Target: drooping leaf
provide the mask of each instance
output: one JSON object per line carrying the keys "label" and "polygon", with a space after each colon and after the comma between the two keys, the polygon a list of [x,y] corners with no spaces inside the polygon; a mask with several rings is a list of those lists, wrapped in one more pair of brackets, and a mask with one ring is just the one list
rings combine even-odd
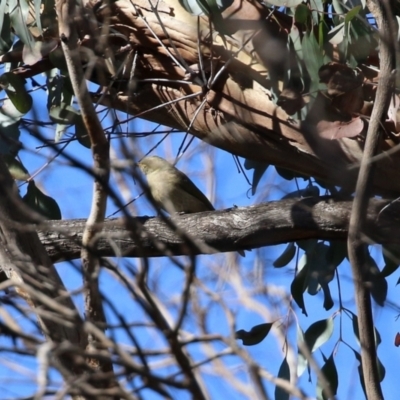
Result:
{"label": "drooping leaf", "polygon": [[[323,355],[325,363],[321,369],[321,371],[329,384],[331,394],[336,396],[338,385],[338,375],[336,367],[334,360],[333,352],[328,359]],[[317,385],[317,400],[327,400],[330,398],[326,390],[324,390],[322,383],[319,379]]]}
{"label": "drooping leaf", "polygon": [[381,272],[381,276],[384,277],[390,276],[391,274],[397,270],[400,264],[400,249],[398,245],[384,245],[382,248],[383,258],[385,262],[385,265]]}
{"label": "drooping leaf", "polygon": [[[364,379],[364,375],[362,365],[361,355],[355,350],[353,349],[356,358],[359,363],[358,369],[360,382],[365,396],[365,398],[367,398],[365,388]],[[383,365],[380,361],[378,357],[377,359],[378,371],[380,382],[384,379],[385,373],[385,369]]]}
{"label": "drooping leaf", "polygon": [[27,194],[23,197],[23,201],[34,210],[45,218],[51,220],[58,220],[62,219],[61,212],[59,207],[56,201],[52,198],[46,195],[41,191],[37,188],[33,180],[28,183]]}
{"label": "drooping leaf", "polygon": [[[308,270],[307,264],[305,264],[303,268],[299,270],[298,274],[295,277],[291,284],[291,294],[293,298],[296,303],[301,309],[303,314],[308,315],[306,309],[303,296],[306,286],[307,286]],[[303,255],[300,261],[305,258],[306,260],[306,255]]]}
{"label": "drooping leaf", "polygon": [[306,367],[309,371],[309,366],[307,360],[301,352],[300,349],[301,346],[304,342],[304,334],[301,328],[297,322],[296,326],[298,351],[297,368],[297,376],[300,377],[306,369]]}
{"label": "drooping leaf", "polygon": [[311,352],[313,352],[323,345],[323,344],[327,342],[332,335],[334,326],[332,317],[326,319],[320,320],[314,323],[305,331],[304,336],[304,340]]}
{"label": "drooping leaf", "polygon": [[304,4],[300,4],[296,7],[295,14],[295,21],[300,24],[306,24],[311,16],[311,12],[308,6]]}
{"label": "drooping leaf", "polygon": [[318,293],[321,288],[321,282],[326,283],[327,279],[325,278],[327,274],[330,275],[330,271],[328,271],[328,266],[326,262],[326,255],[328,250],[328,246],[321,242],[314,247],[312,251],[307,251],[307,264],[309,273],[307,289],[309,294],[314,295]]}
{"label": "drooping leaf", "polygon": [[281,268],[285,266],[292,260],[295,255],[296,251],[296,247],[293,242],[287,244],[287,246],[281,255],[273,262],[273,266],[276,268]]}
{"label": "drooping leaf", "polygon": [[91,148],[91,142],[85,125],[81,116],[79,116],[79,117],[75,123],[75,132],[78,142],[83,146],[89,149]]}
{"label": "drooping leaf", "polygon": [[11,24],[17,35],[25,45],[32,49],[34,48],[35,41],[30,31],[29,30],[26,22],[29,11],[29,6],[28,2],[24,1],[14,0],[8,0],[9,9],[10,13]]}
{"label": "drooping leaf", "polygon": [[316,83],[317,87],[319,82],[318,73],[319,69],[324,63],[324,58],[318,43],[313,32],[312,31],[304,35],[302,42],[303,52],[306,56],[304,60],[308,73],[312,81]]}
{"label": "drooping leaf", "polygon": [[[290,371],[288,363],[286,357],[283,360],[278,373],[278,377],[287,381],[290,382]],[[290,396],[288,392],[276,385],[275,390],[275,400],[289,400]]]}
{"label": "drooping leaf", "polygon": [[40,33],[41,35],[42,33],[41,17],[40,12],[41,8],[42,0],[32,0],[34,1],[35,15],[35,21],[37,26]]}
{"label": "drooping leaf", "polygon": [[26,45],[24,46],[22,55],[24,63],[28,65],[33,65],[40,61],[58,46],[58,42],[55,40],[44,41],[36,41],[32,48]]}
{"label": "drooping leaf", "polygon": [[324,295],[324,301],[323,306],[326,311],[330,310],[333,307],[334,303],[330,292],[329,285],[326,283],[321,284],[321,285]]}
{"label": "drooping leaf", "polygon": [[25,87],[25,83],[23,78],[19,75],[13,74],[12,72],[8,72],[0,76],[0,88],[5,90],[9,98],[15,107],[21,114],[25,114],[31,109],[32,105],[32,97],[27,91]]}
{"label": "drooping leaf", "polygon": [[21,147],[21,144],[19,140],[20,134],[19,126],[19,122],[22,116],[15,107],[9,99],[6,99],[0,107],[0,130],[2,134],[0,137],[0,154],[9,154],[15,157]]}
{"label": "drooping leaf", "polygon": [[[8,52],[12,46],[14,38],[14,34],[11,30],[11,21],[9,12],[4,14],[4,8],[6,5],[6,1],[0,1],[0,56]],[[3,12],[2,10],[3,7]]]}
{"label": "drooping leaf", "polygon": [[370,289],[371,295],[377,304],[383,307],[387,296],[388,287],[386,279],[382,276],[378,267],[374,259],[368,254],[367,260],[369,271],[369,279]]}
{"label": "drooping leaf", "polygon": [[358,5],[353,8],[346,14],[345,19],[345,23],[349,23],[354,18],[358,15],[362,7],[360,6],[362,5]]}
{"label": "drooping leaf", "polygon": [[259,182],[261,178],[262,177],[269,166],[269,164],[257,161],[246,159],[244,163],[244,165],[245,169],[249,170],[250,169],[254,169],[253,175],[252,186],[252,195],[254,195],[256,191]]}
{"label": "drooping leaf", "polygon": [[30,176],[27,170],[20,161],[15,158],[11,155],[6,154],[3,158],[6,165],[13,179],[20,180],[25,180],[29,179]]}
{"label": "drooping leaf", "polygon": [[62,124],[69,125],[75,124],[79,117],[79,111],[72,106],[68,104],[62,102],[59,106],[55,106],[50,109],[49,117],[53,122]]}
{"label": "drooping leaf", "polygon": [[340,265],[347,256],[347,243],[344,241],[340,241],[336,240],[338,241],[330,241],[329,244],[329,248],[326,254],[326,261],[333,271]]}
{"label": "drooping leaf", "polygon": [[305,175],[299,174],[284,168],[275,166],[275,168],[278,174],[283,178],[287,180],[291,180],[295,178],[303,178],[304,180],[308,179]]}
{"label": "drooping leaf", "polygon": [[250,331],[246,331],[242,329],[237,331],[236,331],[235,335],[236,339],[241,339],[244,345],[249,346],[259,344],[268,334],[273,324],[274,323],[263,323],[265,324],[260,324],[253,327]]}
{"label": "drooping leaf", "polygon": [[[360,346],[360,340],[358,323],[358,319],[357,315],[356,315],[350,311],[349,311],[351,315],[353,331],[357,341]],[[374,333],[375,339],[375,344],[377,348],[381,342],[381,337],[379,332],[375,327]]]}

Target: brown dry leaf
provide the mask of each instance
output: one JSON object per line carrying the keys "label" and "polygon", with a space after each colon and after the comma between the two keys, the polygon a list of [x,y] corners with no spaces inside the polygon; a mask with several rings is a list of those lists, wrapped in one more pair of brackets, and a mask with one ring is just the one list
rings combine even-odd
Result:
{"label": "brown dry leaf", "polygon": [[356,137],[363,131],[364,127],[364,121],[359,117],[354,117],[349,122],[337,121],[327,121],[323,120],[317,123],[317,130],[318,136],[325,139],[334,140],[347,137],[348,138]]}

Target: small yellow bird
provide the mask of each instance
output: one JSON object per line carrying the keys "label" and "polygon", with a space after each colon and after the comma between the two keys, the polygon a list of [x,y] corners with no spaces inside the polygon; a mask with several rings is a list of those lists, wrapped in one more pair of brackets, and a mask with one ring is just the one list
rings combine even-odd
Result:
{"label": "small yellow bird", "polygon": [[170,213],[193,213],[216,210],[207,198],[187,176],[163,158],[156,156],[146,157],[137,164],[146,177],[151,194],[160,208]]}
{"label": "small yellow bird", "polygon": [[[169,213],[193,213],[216,210],[207,198],[187,176],[163,158],[156,156],[145,157],[145,158],[137,164],[140,169],[146,176],[151,194],[160,208]],[[242,256],[245,257],[245,252],[241,250],[237,252]]]}

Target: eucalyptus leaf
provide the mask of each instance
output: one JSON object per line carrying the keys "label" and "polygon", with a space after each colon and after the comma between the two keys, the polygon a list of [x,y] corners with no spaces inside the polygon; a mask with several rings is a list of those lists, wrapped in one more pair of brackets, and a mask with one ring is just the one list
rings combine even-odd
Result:
{"label": "eucalyptus leaf", "polygon": [[31,109],[33,101],[31,95],[27,91],[25,87],[25,82],[23,78],[19,75],[13,74],[12,72],[8,72],[0,76],[0,85],[6,92],[9,98],[15,107],[21,114],[25,114]]}
{"label": "eucalyptus leaf", "polygon": [[[323,374],[329,384],[331,394],[335,396],[337,392],[339,382],[338,377],[337,369],[334,361],[333,352],[328,359],[323,355],[324,360],[325,362],[321,369],[322,374]],[[330,398],[327,392],[324,388],[322,383],[320,379],[318,379],[317,386],[317,400],[327,400]]]}
{"label": "eucalyptus leaf", "polygon": [[250,331],[246,331],[242,329],[237,331],[236,331],[235,335],[236,339],[241,339],[244,345],[249,346],[259,344],[268,334],[273,324],[274,323],[266,323],[254,326]]}
{"label": "eucalyptus leaf", "polygon": [[269,164],[257,161],[246,159],[244,163],[244,165],[245,169],[249,170],[250,169],[254,169],[253,173],[252,188],[252,195],[254,195],[256,191],[259,182],[262,177],[269,166]]}
{"label": "eucalyptus leaf", "polygon": [[31,33],[28,28],[26,21],[29,11],[29,4],[24,0],[8,0],[9,9],[10,13],[11,24],[17,35],[23,43],[31,49],[34,49],[35,41]]}
{"label": "eucalyptus leaf", "polygon": [[70,125],[75,124],[79,119],[80,115],[79,111],[72,106],[63,102],[58,106],[51,107],[49,115],[50,118],[53,122],[61,124]]}
{"label": "eucalyptus leaf", "polygon": [[327,342],[332,335],[334,326],[332,317],[326,319],[320,320],[314,323],[305,331],[304,336],[304,340],[311,352],[313,352],[323,345],[323,344]]}
{"label": "eucalyptus leaf", "polygon": [[[350,315],[351,315],[353,331],[354,333],[358,344],[360,345],[360,340],[358,324],[358,317],[353,312],[349,311]],[[382,340],[379,332],[375,327],[374,331],[375,343],[376,347],[378,347]]]}
{"label": "eucalyptus leaf", "polygon": [[[290,382],[290,369],[286,357],[285,357],[282,362],[280,368],[279,367],[278,377],[287,381]],[[275,389],[275,400],[289,400],[290,396],[290,394],[285,390],[278,386],[276,386]]]}
{"label": "eucalyptus leaf", "polygon": [[296,253],[296,247],[295,245],[292,241],[290,244],[289,242],[282,254],[273,262],[273,266],[276,268],[281,268],[287,265],[292,260]]}
{"label": "eucalyptus leaf", "polygon": [[30,176],[27,170],[19,160],[18,160],[14,157],[12,155],[8,154],[3,157],[3,159],[13,179],[24,181],[28,179],[29,179]]}
{"label": "eucalyptus leaf", "polygon": [[22,200],[35,211],[40,214],[45,218],[51,220],[59,220],[62,218],[60,209],[56,201],[52,198],[46,195],[41,191],[36,186],[33,180],[28,183],[27,193]]}
{"label": "eucalyptus leaf", "polygon": [[14,35],[11,29],[11,21],[9,13],[3,14],[1,11],[2,5],[6,6],[6,2],[0,1],[0,56],[8,52],[12,46],[14,38]]}
{"label": "eucalyptus leaf", "polygon": [[308,273],[307,263],[298,273],[293,280],[291,284],[291,294],[293,298],[296,303],[301,309],[304,315],[308,316],[305,305],[303,296],[305,289],[307,285]]}
{"label": "eucalyptus leaf", "polygon": [[381,272],[381,276],[384,277],[390,276],[391,274],[397,270],[400,264],[400,249],[398,245],[384,245],[382,248],[383,258],[385,262],[385,265]]}
{"label": "eucalyptus leaf", "polygon": [[[298,349],[297,369],[297,376],[299,377],[303,374],[307,367],[308,369],[309,367],[308,362],[307,360],[302,353]],[[301,344],[304,343],[304,333],[298,323],[296,324],[297,340],[298,348],[300,348]]]}
{"label": "eucalyptus leaf", "polygon": [[91,141],[85,125],[81,116],[80,118],[78,118],[75,124],[75,132],[78,142],[83,146],[89,149],[91,148]]}

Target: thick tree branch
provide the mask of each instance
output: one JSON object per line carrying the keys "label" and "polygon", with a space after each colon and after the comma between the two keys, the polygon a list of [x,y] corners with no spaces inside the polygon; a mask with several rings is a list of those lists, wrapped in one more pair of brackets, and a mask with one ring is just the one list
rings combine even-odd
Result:
{"label": "thick tree branch", "polygon": [[380,78],[375,101],[368,129],[365,146],[356,187],[356,191],[351,214],[348,239],[348,253],[353,275],[358,316],[358,329],[360,333],[361,352],[363,376],[367,398],[371,400],[383,400],[378,369],[373,319],[369,283],[371,278],[367,260],[367,249],[363,235],[365,231],[367,212],[373,181],[373,175],[376,164],[370,161],[378,152],[380,147],[382,127],[385,120],[393,89],[394,78],[393,73],[396,67],[396,50],[394,45],[397,37],[397,29],[393,29],[395,22],[389,1],[369,0],[368,5],[376,20],[381,34],[380,47]]}
{"label": "thick tree branch", "polygon": [[[253,248],[311,238],[326,240],[346,240],[347,236],[352,202],[324,197],[284,200],[257,205],[210,212],[174,216],[174,221],[182,231],[213,248],[217,251],[236,251],[240,249]],[[102,234],[97,237],[97,251],[99,256],[146,257],[164,256],[166,248],[174,255],[193,254],[193,247],[189,248],[183,239],[172,231],[159,217],[136,217],[134,225],[144,227],[140,234],[141,242],[134,241],[128,228],[122,219],[105,220]],[[80,253],[82,236],[85,220],[68,220],[64,221],[51,221],[39,230],[39,236],[53,261],[77,259]],[[364,233],[366,241],[383,244],[394,243],[400,244],[400,204],[395,202],[380,212],[389,202],[384,200],[370,200]]]}

